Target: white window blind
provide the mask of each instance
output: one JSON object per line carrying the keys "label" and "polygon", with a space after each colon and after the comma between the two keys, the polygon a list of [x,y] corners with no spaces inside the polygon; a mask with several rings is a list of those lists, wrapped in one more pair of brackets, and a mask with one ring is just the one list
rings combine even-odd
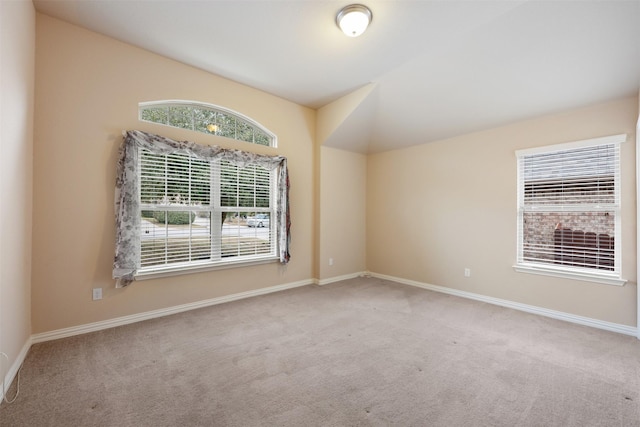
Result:
{"label": "white window blind", "polygon": [[592,140],[517,152],[518,168],[518,242],[517,265],[577,274],[583,278],[587,276],[620,278],[620,143],[626,139],[626,134]]}
{"label": "white window blind", "polygon": [[[147,150],[139,149],[140,173],[140,206],[141,224],[140,247],[140,271],[144,273],[170,267],[209,264],[219,264],[276,257],[275,223],[269,219],[274,218],[274,173],[258,165],[239,167],[225,160],[207,161],[185,154],[154,154]],[[247,222],[258,215],[261,219],[260,226],[250,227]]]}

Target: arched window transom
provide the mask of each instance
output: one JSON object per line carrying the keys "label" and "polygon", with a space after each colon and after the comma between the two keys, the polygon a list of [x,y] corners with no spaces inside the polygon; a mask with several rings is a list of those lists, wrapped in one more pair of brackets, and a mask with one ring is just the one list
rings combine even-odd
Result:
{"label": "arched window transom", "polygon": [[237,112],[216,105],[187,101],[166,101],[139,102],[139,116],[140,120],[203,133],[220,136],[260,145],[272,147],[277,147],[277,139],[275,135],[257,122]]}

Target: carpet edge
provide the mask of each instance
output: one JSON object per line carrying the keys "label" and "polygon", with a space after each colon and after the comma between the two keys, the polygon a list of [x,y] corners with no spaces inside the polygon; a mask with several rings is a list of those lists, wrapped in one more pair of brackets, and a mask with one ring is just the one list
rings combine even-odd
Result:
{"label": "carpet edge", "polygon": [[314,284],[316,283],[314,279],[305,280],[248,291],[218,297],[175,306],[119,317],[102,321],[85,324],[36,334],[32,334],[30,339],[32,344],[98,331],[115,327],[166,316],[192,310],[242,299]]}
{"label": "carpet edge", "polygon": [[487,296],[479,294],[416,281],[393,276],[370,272],[371,277],[387,280],[450,295],[478,301],[513,309],[529,313],[591,327],[631,336],[638,337],[638,328],[632,326],[610,322],[600,320],[545,308]]}

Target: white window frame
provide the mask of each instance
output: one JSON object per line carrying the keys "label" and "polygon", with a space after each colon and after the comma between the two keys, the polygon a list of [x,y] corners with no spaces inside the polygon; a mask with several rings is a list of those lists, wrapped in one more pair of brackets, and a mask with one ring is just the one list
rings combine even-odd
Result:
{"label": "white window frame", "polygon": [[[620,160],[618,155],[615,178],[615,206],[607,206],[615,213],[614,250],[614,264],[613,271],[605,271],[593,268],[584,268],[565,265],[557,265],[550,263],[524,261],[524,211],[535,211],[536,207],[525,207],[524,198],[524,189],[525,185],[521,161],[526,156],[538,155],[587,147],[606,145],[617,145],[618,151],[622,143],[626,141],[627,135],[622,134],[598,138],[516,151],[517,162],[518,166],[517,181],[518,192],[517,203],[517,256],[514,268],[516,272],[530,273],[620,286],[625,284],[626,280],[622,279],[621,224]],[[576,210],[576,205],[564,205],[567,211]],[[596,205],[595,209],[601,208]]]}
{"label": "white window frame", "polygon": [[[224,107],[212,104],[185,100],[162,100],[158,101],[139,102],[139,120],[149,123],[160,124],[160,125],[190,130],[202,133],[224,137],[261,146],[277,148],[277,136],[265,127],[253,119],[238,112]],[[200,130],[196,125],[193,115],[193,109],[207,110],[215,113],[219,113],[233,117],[236,121],[248,126],[265,134],[269,141],[269,145],[260,144],[254,141],[250,141],[239,138],[236,132],[232,138],[228,136],[222,135],[217,123],[210,123],[216,127],[211,130]],[[170,107],[184,107],[190,109],[192,114],[190,127],[186,128],[175,126],[167,122],[145,120],[143,117],[143,112],[148,109],[167,109],[167,121],[169,120],[168,111]]]}
{"label": "white window frame", "polygon": [[[150,266],[139,266],[135,276],[137,280],[142,280],[160,277],[172,276],[186,273],[261,264],[279,261],[278,252],[276,201],[277,184],[276,170],[267,171],[269,175],[269,207],[227,207],[221,206],[221,188],[220,167],[211,165],[210,178],[210,204],[205,206],[192,206],[188,204],[178,204],[169,202],[152,204],[141,201],[142,185],[137,185],[141,192],[138,194],[140,211],[170,211],[209,212],[209,219],[210,257],[205,260],[179,262]],[[253,212],[268,213],[270,218],[268,231],[269,235],[269,253],[226,257],[222,257],[221,251],[222,231],[221,217],[223,212],[249,211]],[[145,232],[141,226],[140,233],[140,241],[142,242]],[[139,170],[141,170],[142,155],[138,155]],[[189,223],[189,239],[192,235],[192,225]],[[142,253],[142,245],[140,249]]]}

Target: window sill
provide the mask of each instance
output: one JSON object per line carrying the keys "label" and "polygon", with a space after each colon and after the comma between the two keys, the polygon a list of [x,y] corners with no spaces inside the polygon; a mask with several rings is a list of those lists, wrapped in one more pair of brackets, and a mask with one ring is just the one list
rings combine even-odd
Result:
{"label": "window sill", "polygon": [[134,278],[139,281],[188,274],[198,273],[208,271],[251,266],[276,262],[280,261],[278,257],[270,257],[251,260],[244,259],[235,261],[226,261],[222,263],[203,262],[202,264],[184,266],[180,265],[162,267],[144,270],[139,270]]}
{"label": "window sill", "polygon": [[622,286],[628,281],[620,278],[613,274],[603,273],[593,273],[576,270],[563,269],[546,266],[527,264],[519,264],[513,266],[514,270],[518,272],[536,274],[569,279],[587,281],[609,285]]}

